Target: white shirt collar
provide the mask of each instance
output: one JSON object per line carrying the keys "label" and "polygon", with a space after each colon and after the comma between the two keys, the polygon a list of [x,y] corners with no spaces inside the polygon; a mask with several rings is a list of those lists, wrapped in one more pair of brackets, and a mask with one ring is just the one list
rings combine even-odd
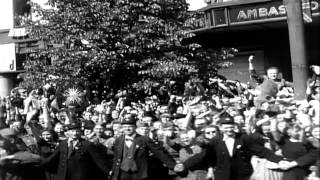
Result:
{"label": "white shirt collar", "polygon": [[292,142],[300,142],[302,141],[292,138],[288,139]]}
{"label": "white shirt collar", "polygon": [[134,140],[136,136],[136,134],[134,134],[131,136],[125,135],[125,139],[127,139]]}

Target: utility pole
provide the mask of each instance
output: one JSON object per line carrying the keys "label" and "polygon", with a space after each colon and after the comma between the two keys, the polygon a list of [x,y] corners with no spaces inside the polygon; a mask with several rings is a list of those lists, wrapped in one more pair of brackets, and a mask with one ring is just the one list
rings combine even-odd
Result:
{"label": "utility pole", "polygon": [[287,20],[289,33],[290,47],[292,74],[294,86],[295,94],[295,99],[300,100],[305,99],[306,89],[306,82],[308,78],[308,67],[306,55],[305,38],[304,25],[302,11],[302,4],[301,0],[283,0],[285,6],[287,11]]}

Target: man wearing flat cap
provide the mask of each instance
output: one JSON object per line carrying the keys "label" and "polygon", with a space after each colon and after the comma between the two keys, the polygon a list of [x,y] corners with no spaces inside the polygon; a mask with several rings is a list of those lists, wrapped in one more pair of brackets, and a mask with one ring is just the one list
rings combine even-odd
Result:
{"label": "man wearing flat cap", "polygon": [[236,134],[234,130],[235,128],[235,124],[233,119],[231,116],[227,116],[220,119],[220,126],[223,136],[214,138],[209,144],[207,148],[205,148],[203,152],[199,153],[187,160],[184,164],[186,168],[191,168],[195,166],[200,163],[207,163],[211,167],[215,167],[215,173],[214,171],[215,180],[249,180],[253,170],[251,163],[251,159],[252,155],[256,155],[260,157],[264,157],[273,162],[278,162],[282,160],[282,157],[276,156],[273,152],[262,146],[256,143],[258,141],[253,136],[245,134]]}
{"label": "man wearing flat cap", "polygon": [[148,123],[141,121],[139,121],[135,124],[137,125],[137,129],[136,130],[139,135],[144,136],[149,136],[150,131],[150,127],[149,127]]}
{"label": "man wearing flat cap", "polygon": [[54,179],[57,180],[103,180],[107,179],[110,168],[107,164],[108,160],[106,153],[102,151],[98,148],[92,143],[88,141],[81,138],[82,133],[81,129],[81,125],[77,123],[72,123],[67,126],[67,133],[68,139],[61,141],[59,145],[52,155],[42,161],[41,165],[47,169],[54,172],[55,175]]}
{"label": "man wearing flat cap", "polygon": [[112,172],[112,180],[144,180],[149,177],[148,172],[149,164],[148,166],[149,150],[153,153],[155,157],[162,161],[162,163],[167,165],[168,168],[173,169],[175,168],[177,171],[181,171],[183,168],[181,163],[177,165],[175,161],[164,151],[162,147],[154,143],[150,138],[146,136],[142,136],[136,133],[136,121],[134,117],[133,117],[122,120],[122,129],[125,134],[116,139],[114,147],[114,156]]}

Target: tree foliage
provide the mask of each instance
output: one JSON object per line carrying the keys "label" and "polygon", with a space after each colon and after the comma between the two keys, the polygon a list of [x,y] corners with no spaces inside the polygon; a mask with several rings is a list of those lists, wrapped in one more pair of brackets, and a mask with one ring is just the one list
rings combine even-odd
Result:
{"label": "tree foliage", "polygon": [[163,82],[169,79],[185,80],[192,75],[204,76],[210,72],[216,72],[218,66],[217,61],[222,53],[213,53],[203,49],[200,45],[195,43],[187,44],[181,44],[182,40],[195,35],[189,31],[192,26],[192,22],[185,21],[196,14],[187,11],[188,5],[184,0],[49,0],[48,3],[53,7],[49,9],[42,9],[38,4],[32,4],[33,11],[38,16],[37,20],[27,21],[26,25],[29,29],[30,37],[44,42],[44,48],[40,48],[35,52],[31,53],[25,64],[26,71],[23,82],[24,86],[35,87],[48,83],[55,83],[59,88],[72,84],[81,84],[89,88],[91,93],[104,97],[110,91],[129,86],[140,81],[152,81]]}

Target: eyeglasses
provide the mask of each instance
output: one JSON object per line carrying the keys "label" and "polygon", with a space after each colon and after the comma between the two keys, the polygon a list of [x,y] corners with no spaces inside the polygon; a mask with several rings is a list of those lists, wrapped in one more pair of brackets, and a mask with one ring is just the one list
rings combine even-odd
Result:
{"label": "eyeglasses", "polygon": [[217,132],[215,131],[209,131],[204,133],[208,134],[215,134]]}

